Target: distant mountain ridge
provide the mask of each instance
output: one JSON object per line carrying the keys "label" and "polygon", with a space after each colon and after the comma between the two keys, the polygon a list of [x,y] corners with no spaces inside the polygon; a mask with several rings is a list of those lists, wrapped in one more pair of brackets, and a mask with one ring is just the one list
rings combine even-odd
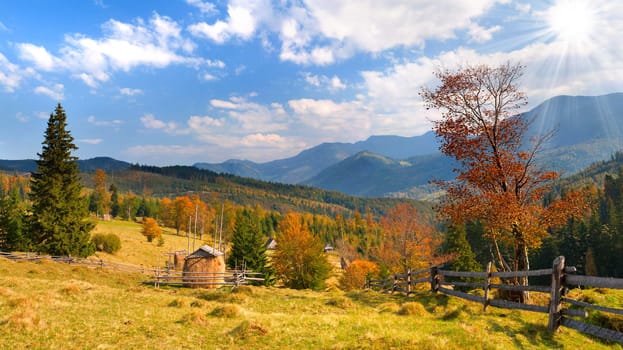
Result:
{"label": "distant mountain ridge", "polygon": [[438,144],[432,131],[420,136],[407,137],[387,135],[381,136],[371,136],[366,140],[353,143],[324,143],[301,152],[294,157],[262,163],[257,163],[244,160],[229,160],[222,163],[196,163],[194,167],[211,170],[220,173],[226,173],[269,181],[292,184],[303,183],[325,169],[351,156],[363,151],[367,151],[379,154],[389,158],[402,159],[418,155],[432,154],[438,150]]}
{"label": "distant mountain ridge", "polygon": [[[118,170],[124,170],[129,168],[132,164],[114,159],[109,157],[96,157],[90,159],[82,160],[78,160],[78,165],[81,172],[92,172],[97,169],[101,169],[107,172]],[[0,170],[15,172],[34,172],[37,168],[37,164],[36,160],[30,159],[24,160],[0,160]]]}

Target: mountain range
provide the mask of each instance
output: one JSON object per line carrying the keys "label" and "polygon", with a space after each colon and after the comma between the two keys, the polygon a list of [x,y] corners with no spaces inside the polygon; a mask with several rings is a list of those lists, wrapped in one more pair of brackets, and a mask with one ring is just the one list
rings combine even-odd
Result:
{"label": "mountain range", "polygon": [[[229,160],[222,163],[195,163],[197,168],[275,183],[300,184],[362,197],[381,197],[386,196],[425,199],[436,191],[429,183],[432,178],[444,180],[453,178],[457,163],[438,152],[439,143],[432,131],[419,136],[405,137],[388,135],[371,137],[364,141],[352,143],[324,143],[301,152],[293,157],[262,163],[257,163],[245,160]],[[539,135],[555,130],[538,159],[544,167],[561,172],[562,176],[572,175],[593,163],[610,158],[614,153],[623,149],[623,92],[597,96],[557,96],[546,101],[518,117],[532,121],[527,136]],[[80,169],[88,173],[99,168],[109,171],[128,169],[132,164],[106,157],[78,161]],[[0,170],[32,172],[36,169],[36,160],[0,160]]]}
{"label": "mountain range", "polygon": [[[400,196],[424,198],[435,190],[427,183],[434,178],[443,180],[452,179],[456,163],[438,152],[439,143],[432,131],[419,136],[410,137],[388,136],[373,136],[364,141],[353,143],[324,143],[304,151],[293,157],[264,163],[256,163],[248,161],[230,160],[220,164],[196,163],[196,167],[269,181],[288,183],[303,184],[360,196]],[[594,162],[607,159],[614,153],[623,148],[623,92],[597,96],[557,96],[546,101],[520,116],[532,122],[527,133],[527,138],[555,131],[540,156],[541,165],[560,172],[562,176],[574,174]]]}

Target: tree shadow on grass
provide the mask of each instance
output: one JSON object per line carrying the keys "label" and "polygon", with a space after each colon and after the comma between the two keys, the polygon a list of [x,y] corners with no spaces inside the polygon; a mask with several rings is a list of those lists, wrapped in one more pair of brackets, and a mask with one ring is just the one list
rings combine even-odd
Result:
{"label": "tree shadow on grass", "polygon": [[444,308],[448,307],[449,297],[440,293],[438,294],[432,294],[428,291],[418,291],[409,295],[402,293],[396,293],[390,294],[367,290],[363,291],[355,291],[345,293],[345,296],[349,298],[354,302],[360,305],[376,308],[381,305],[389,302],[393,302],[399,304],[415,300],[423,305],[427,311],[431,312],[436,308],[440,306]]}
{"label": "tree shadow on grass", "polygon": [[[502,321],[496,320],[492,320],[488,321],[491,331],[503,333],[507,336],[510,337],[518,348],[524,348],[527,346],[526,341],[530,343],[531,346],[546,346],[552,348],[561,348],[563,345],[554,339],[553,334],[549,332],[547,326],[543,324],[538,324],[524,321],[521,317],[511,317],[513,322],[521,323],[519,328],[510,326]],[[501,314],[502,317],[507,317],[507,314]]]}

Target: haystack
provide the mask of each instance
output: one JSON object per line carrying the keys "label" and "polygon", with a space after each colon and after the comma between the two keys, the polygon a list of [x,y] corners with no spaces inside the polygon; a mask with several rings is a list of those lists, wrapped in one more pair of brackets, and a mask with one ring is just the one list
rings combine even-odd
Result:
{"label": "haystack", "polygon": [[218,288],[224,281],[225,264],[223,253],[205,244],[188,256],[185,260],[183,270],[183,280],[184,286],[195,288]]}
{"label": "haystack", "polygon": [[177,251],[173,253],[174,269],[180,271],[178,270],[183,270],[183,265],[185,261],[187,253],[184,249],[183,251]]}

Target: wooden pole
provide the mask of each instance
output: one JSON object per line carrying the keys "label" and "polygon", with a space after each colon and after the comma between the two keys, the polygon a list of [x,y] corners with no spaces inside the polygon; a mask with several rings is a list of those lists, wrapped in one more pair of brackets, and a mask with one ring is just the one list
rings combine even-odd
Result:
{"label": "wooden pole", "polygon": [[438,268],[437,266],[433,266],[432,268],[431,266],[431,273],[430,271],[431,277],[431,292],[436,293],[437,293],[439,289],[439,285]]}
{"label": "wooden pole", "polygon": [[408,296],[411,292],[411,268],[408,268],[407,271],[407,294]]}
{"label": "wooden pole", "polygon": [[484,299],[483,303],[484,305],[483,309],[485,312],[489,304],[488,297],[489,297],[489,293],[491,282],[490,284],[491,278],[491,272],[492,262],[488,262],[486,269],[487,276],[486,276],[484,288]]}
{"label": "wooden pole", "polygon": [[551,289],[550,297],[549,314],[548,330],[552,332],[556,331],[560,325],[562,316],[561,313],[561,304],[562,280],[564,269],[565,260],[564,256],[559,256],[554,260],[553,265]]}

